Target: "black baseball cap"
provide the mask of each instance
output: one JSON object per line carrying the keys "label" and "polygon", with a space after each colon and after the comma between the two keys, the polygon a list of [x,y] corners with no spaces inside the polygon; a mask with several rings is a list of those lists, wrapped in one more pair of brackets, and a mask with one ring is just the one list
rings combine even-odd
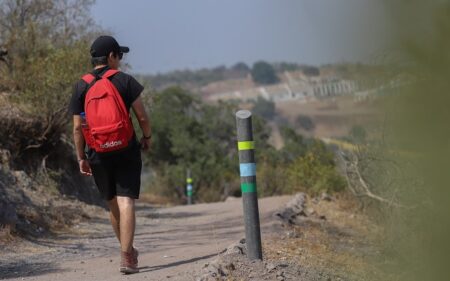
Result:
{"label": "black baseball cap", "polygon": [[99,36],[92,44],[90,49],[90,53],[92,57],[99,57],[108,56],[110,52],[121,53],[127,53],[129,52],[129,48],[124,46],[120,46],[116,40],[112,36],[108,36],[102,35],[104,36]]}

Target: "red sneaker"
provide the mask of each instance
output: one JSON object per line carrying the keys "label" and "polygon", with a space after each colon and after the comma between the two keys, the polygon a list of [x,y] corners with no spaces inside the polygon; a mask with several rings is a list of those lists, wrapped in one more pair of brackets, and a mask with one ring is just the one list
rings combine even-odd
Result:
{"label": "red sneaker", "polygon": [[132,249],[133,255],[134,253],[134,258],[133,260],[136,265],[137,268],[138,264],[138,258],[139,254],[138,249],[133,247]]}
{"label": "red sneaker", "polygon": [[138,252],[134,247],[131,252],[123,252],[121,253],[121,257],[120,272],[124,273],[125,274],[131,274],[139,272],[138,266],[138,262],[137,258],[138,256]]}

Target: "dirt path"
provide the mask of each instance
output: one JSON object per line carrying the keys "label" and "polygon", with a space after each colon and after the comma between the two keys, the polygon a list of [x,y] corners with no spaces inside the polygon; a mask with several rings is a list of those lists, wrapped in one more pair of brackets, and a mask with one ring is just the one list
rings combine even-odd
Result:
{"label": "dirt path", "polygon": [[[139,203],[137,209],[137,230],[135,244],[140,250],[140,266],[141,270],[139,274],[124,276],[118,272],[119,256],[118,243],[114,237],[105,212],[99,210],[88,222],[77,225],[74,229],[77,233],[59,235],[52,239],[38,239],[22,243],[19,247],[7,248],[0,257],[0,279],[19,280],[68,280],[195,280],[189,272],[200,267],[207,261],[213,259],[225,248],[244,236],[241,199],[227,202],[165,208],[154,208],[150,205]],[[263,238],[270,234],[275,221],[273,214],[289,200],[289,196],[260,199],[260,212]]]}

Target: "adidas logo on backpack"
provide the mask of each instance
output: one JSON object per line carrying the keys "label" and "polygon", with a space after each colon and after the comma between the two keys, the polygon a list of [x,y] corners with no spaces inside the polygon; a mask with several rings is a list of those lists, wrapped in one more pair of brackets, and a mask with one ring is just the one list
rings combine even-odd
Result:
{"label": "adidas logo on backpack", "polygon": [[108,78],[116,74],[118,70],[108,70],[100,79],[94,82],[95,76],[91,74],[86,74],[81,78],[91,86],[86,93],[84,107],[87,126],[83,130],[83,134],[87,145],[98,153],[103,153],[120,150],[127,147],[134,133],[133,128],[129,114],[121,96],[117,89]]}
{"label": "adidas logo on backpack", "polygon": [[122,145],[122,141],[118,140],[120,141],[113,141],[105,143],[99,146],[102,147],[100,148],[106,149],[118,146],[121,146]]}

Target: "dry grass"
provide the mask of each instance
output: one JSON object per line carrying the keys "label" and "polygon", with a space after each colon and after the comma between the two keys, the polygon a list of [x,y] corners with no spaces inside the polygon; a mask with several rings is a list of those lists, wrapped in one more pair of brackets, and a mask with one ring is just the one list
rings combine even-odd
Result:
{"label": "dry grass", "polygon": [[276,109],[279,114],[289,120],[289,124],[296,124],[296,118],[300,115],[310,117],[316,127],[311,131],[300,130],[301,133],[308,136],[321,137],[336,137],[347,136],[353,125],[364,125],[372,122],[374,118],[373,105],[369,102],[356,102],[351,96],[343,96],[330,99],[319,100],[303,103],[298,101],[280,102],[276,104]]}
{"label": "dry grass", "polygon": [[140,194],[139,201],[150,204],[160,206],[166,206],[164,207],[173,206],[174,204],[174,202],[169,198],[162,196],[146,192]]}
{"label": "dry grass", "polygon": [[12,238],[11,232],[14,231],[14,227],[8,224],[4,225],[5,224],[0,224],[0,244],[5,243],[11,241],[12,241],[13,237]]}
{"label": "dry grass", "polygon": [[377,265],[376,259],[380,252],[381,229],[371,221],[364,214],[354,211],[358,209],[354,201],[344,198],[333,201],[321,201],[316,204],[308,203],[318,214],[326,216],[326,220],[307,219],[300,225],[286,230],[297,233],[298,237],[290,238],[285,236],[281,239],[276,236],[263,242],[264,255],[267,260],[279,260],[295,262],[307,269],[325,273],[332,276],[339,276],[345,280],[381,280],[381,272]]}

